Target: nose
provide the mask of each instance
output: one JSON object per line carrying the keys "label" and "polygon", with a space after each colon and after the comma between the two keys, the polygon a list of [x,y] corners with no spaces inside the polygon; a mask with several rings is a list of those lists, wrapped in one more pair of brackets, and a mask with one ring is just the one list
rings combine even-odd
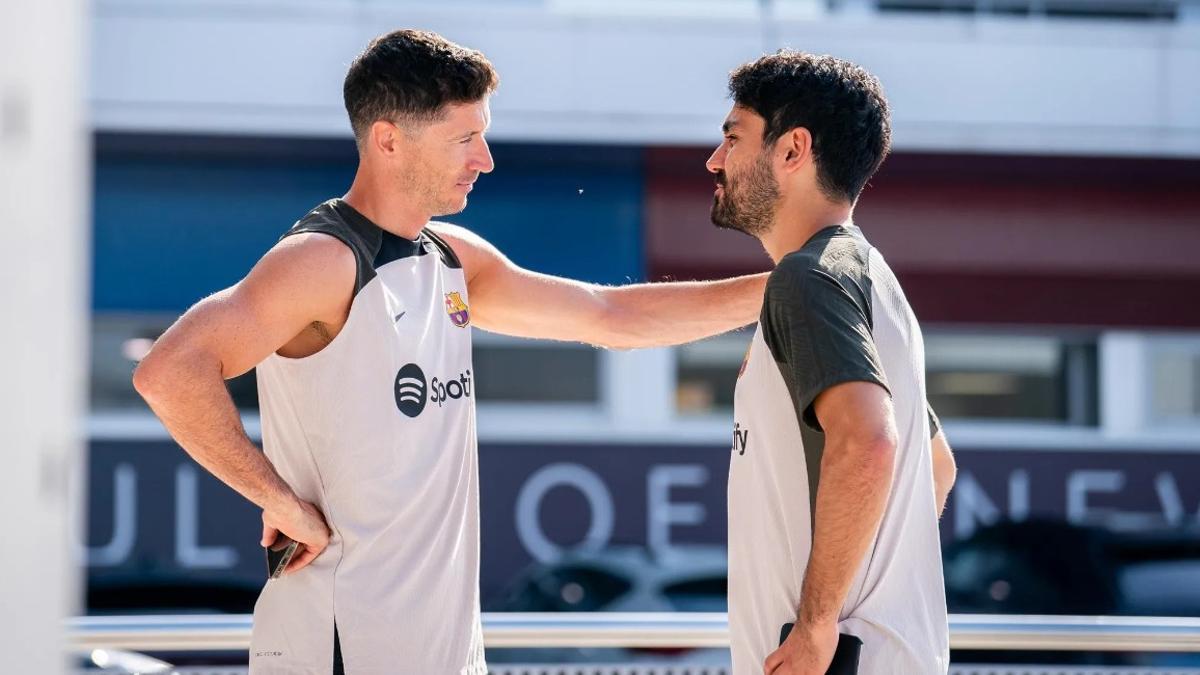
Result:
{"label": "nose", "polygon": [[471,167],[481,173],[489,173],[493,171],[494,167],[494,161],[486,140],[481,137],[480,140],[481,149],[474,158],[474,165]]}
{"label": "nose", "polygon": [[725,148],[724,142],[716,148],[706,162],[706,166],[707,170],[714,174],[717,174],[724,170]]}

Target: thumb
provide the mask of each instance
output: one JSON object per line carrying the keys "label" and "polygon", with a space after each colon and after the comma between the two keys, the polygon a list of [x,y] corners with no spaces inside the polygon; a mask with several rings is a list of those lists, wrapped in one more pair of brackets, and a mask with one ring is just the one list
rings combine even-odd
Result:
{"label": "thumb", "polygon": [[778,648],[769,655],[764,662],[763,671],[764,675],[768,675],[772,673],[783,663],[784,659],[782,652],[782,648]]}
{"label": "thumb", "polygon": [[274,543],[278,535],[278,529],[264,523],[261,541],[261,546],[267,547]]}

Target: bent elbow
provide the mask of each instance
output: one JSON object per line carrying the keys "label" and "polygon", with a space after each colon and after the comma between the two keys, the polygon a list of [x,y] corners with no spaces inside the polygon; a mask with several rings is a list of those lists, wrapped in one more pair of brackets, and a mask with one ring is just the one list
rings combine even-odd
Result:
{"label": "bent elbow", "polygon": [[853,445],[853,455],[859,471],[864,475],[869,475],[882,477],[891,475],[894,469],[897,452],[897,441],[893,435],[882,434],[869,439],[863,439]]}
{"label": "bent elbow", "polygon": [[134,369],[132,376],[132,384],[135,390],[144,400],[149,401],[158,385],[161,379],[158,373],[159,369],[155,364],[157,362],[147,357],[140,361]]}
{"label": "bent elbow", "polygon": [[162,351],[154,348],[137,364],[132,375],[132,383],[136,392],[149,404],[155,399],[159,397],[172,378],[170,373],[171,367],[170,361]]}

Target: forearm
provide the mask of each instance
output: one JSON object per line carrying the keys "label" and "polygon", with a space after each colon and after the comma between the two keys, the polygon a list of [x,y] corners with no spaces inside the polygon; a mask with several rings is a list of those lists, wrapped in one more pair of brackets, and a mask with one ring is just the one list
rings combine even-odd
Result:
{"label": "forearm", "polygon": [[706,282],[672,282],[640,284],[603,289],[610,346],[623,348],[665,346],[684,343],[726,332],[756,322],[761,309],[767,273]]}
{"label": "forearm", "polygon": [[836,622],[861,563],[875,536],[889,495],[894,465],[894,445],[885,442],[869,446],[853,446],[847,443],[827,445],[821,466],[820,482],[816,500],[812,549],[801,591],[801,603],[797,613],[799,621],[810,624]]}
{"label": "forearm", "polygon": [[224,384],[218,361],[194,356],[141,363],[135,377],[135,386],[171,435],[197,463],[249,500],[264,509],[283,509],[297,498],[259,449],[246,435],[236,408]]}

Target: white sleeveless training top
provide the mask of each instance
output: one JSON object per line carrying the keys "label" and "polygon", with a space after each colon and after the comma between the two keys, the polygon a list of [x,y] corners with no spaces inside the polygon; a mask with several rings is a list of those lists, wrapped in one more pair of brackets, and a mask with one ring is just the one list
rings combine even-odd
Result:
{"label": "white sleeveless training top", "polygon": [[329,547],[304,570],[267,582],[255,608],[250,664],[253,675],[333,672],[335,621],[345,672],[355,675],[482,675],[486,672],[479,608],[479,516],[477,450],[467,287],[460,263],[448,245],[427,229],[413,242],[384,231],[338,198],[321,204],[294,225],[285,236],[313,231],[338,238],[354,252],[358,265],[355,295],[346,324],[327,347],[312,356],[295,360],[272,354],[257,367],[264,451],[297,495],[321,508],[332,531]]}
{"label": "white sleeveless training top", "polygon": [[945,675],[949,666],[949,639],[930,441],[940,427],[926,400],[924,344],[920,327],[890,267],[856,227],[845,223],[820,230],[799,250],[783,258],[767,282],[763,310],[735,389],[735,421],[728,487],[729,617],[733,675],[761,675],[765,658],[778,647],[782,624],[795,621],[810,553],[825,440],[813,403],[827,389],[845,382],[872,382],[891,393],[898,440],[894,472],[886,507],[869,551],[859,566],[839,617],[839,630],[863,640],[858,672],[867,675]]}

